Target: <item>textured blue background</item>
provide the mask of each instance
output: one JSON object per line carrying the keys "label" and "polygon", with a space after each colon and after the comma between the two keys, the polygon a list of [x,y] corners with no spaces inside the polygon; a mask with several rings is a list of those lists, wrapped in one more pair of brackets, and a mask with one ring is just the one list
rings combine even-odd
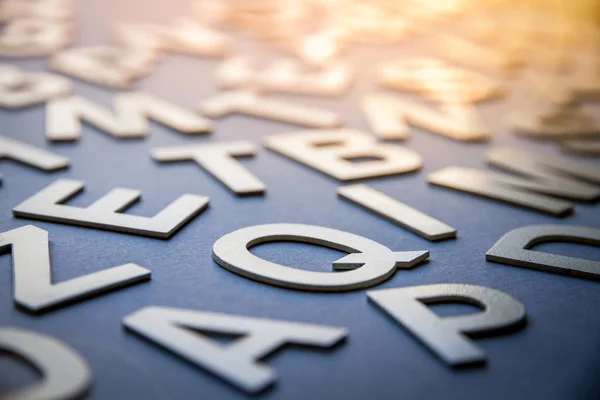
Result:
{"label": "textured blue background", "polygon": [[[433,244],[336,198],[337,181],[264,149],[254,158],[241,161],[269,187],[267,197],[237,198],[193,163],[156,165],[149,157],[151,147],[245,139],[260,145],[263,135],[296,131],[296,127],[236,116],[215,122],[215,133],[205,137],[186,137],[154,123],[151,136],[145,140],[118,141],[87,125],[81,141],[71,144],[52,144],[45,142],[43,105],[15,111],[0,110],[0,132],[70,157],[70,169],[50,175],[6,160],[0,163],[3,182],[0,191],[0,231],[7,231],[33,222],[12,218],[10,209],[60,177],[86,181],[86,191],[69,203],[85,207],[116,186],[140,189],[144,198],[128,212],[151,216],[184,192],[210,196],[211,208],[167,241],[48,223],[32,223],[49,231],[53,275],[56,282],[132,261],[152,270],[152,281],[118,291],[39,316],[28,315],[14,307],[10,256],[0,257],[0,324],[22,327],[57,337],[81,353],[89,361],[95,378],[89,399],[165,399],[210,398],[239,399],[245,396],[222,381],[121,329],[122,317],[148,304],[347,327],[350,340],[331,352],[287,348],[266,360],[280,374],[278,384],[259,398],[409,399],[424,398],[553,399],[600,398],[600,312],[600,283],[486,262],[484,254],[508,230],[530,224],[553,223],[600,227],[600,213],[597,205],[578,205],[574,215],[560,219],[430,186],[424,180],[428,173],[450,165],[485,168],[484,153],[493,144],[513,144],[549,154],[558,152],[552,144],[529,142],[513,136],[502,123],[502,115],[520,104],[521,93],[515,89],[508,100],[479,106],[494,131],[492,144],[462,144],[415,128],[413,138],[404,144],[422,155],[425,167],[419,173],[368,181],[369,185],[452,225],[460,231],[458,240]],[[273,222],[288,222],[322,225],[355,233],[378,241],[396,251],[430,249],[431,261],[411,271],[400,271],[376,289],[443,283],[469,283],[503,290],[526,304],[529,325],[512,335],[477,340],[491,359],[486,368],[453,371],[366,301],[365,290],[340,294],[314,294],[273,287],[240,277],[219,267],[211,258],[211,246],[220,236],[242,227]],[[108,43],[111,24],[117,21],[165,21],[186,12],[186,1],[139,0],[127,2],[91,0],[79,4],[76,46]],[[167,54],[154,74],[138,82],[137,87],[189,108],[218,90],[211,76],[217,61]],[[324,106],[342,113],[349,127],[367,130],[357,100],[373,88],[372,65],[394,56],[430,54],[425,40],[413,40],[397,48],[353,49],[348,55],[359,71],[359,80],[349,95],[335,100],[296,98],[298,102]],[[340,253],[302,244],[267,244],[256,249],[255,254],[287,265],[325,272]],[[0,356],[0,392],[32,382],[36,374],[17,361]],[[541,245],[540,249],[600,260],[600,250],[589,245]],[[76,81],[74,92],[109,106],[114,92]],[[264,46],[237,38],[235,45],[238,52],[275,58]],[[14,61],[30,72],[47,69],[47,59]],[[440,313],[457,312],[459,308],[440,308]]]}

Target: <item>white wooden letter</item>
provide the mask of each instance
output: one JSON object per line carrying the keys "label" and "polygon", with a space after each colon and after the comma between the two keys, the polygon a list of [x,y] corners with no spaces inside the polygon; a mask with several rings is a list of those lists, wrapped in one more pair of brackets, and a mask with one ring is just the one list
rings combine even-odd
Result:
{"label": "white wooden letter", "polygon": [[489,139],[489,129],[482,121],[473,105],[456,103],[440,104],[439,111],[427,106],[392,95],[379,93],[367,95],[363,102],[363,110],[366,115],[372,130],[376,136],[382,139],[406,139],[410,137],[410,130],[409,123],[432,132],[460,141],[480,141]]}
{"label": "white wooden letter", "polygon": [[433,241],[456,238],[456,230],[453,228],[395,199],[373,189],[363,184],[357,184],[338,188],[337,192],[339,196],[378,215],[383,217],[400,226],[428,240]]}
{"label": "white wooden letter", "polygon": [[339,117],[336,113],[326,110],[301,105],[283,101],[267,99],[252,92],[240,91],[233,91],[220,94],[202,103],[200,107],[200,112],[204,115],[210,118],[222,118],[235,113],[266,119],[315,128],[331,128],[341,126],[341,121]]}
{"label": "white wooden letter", "polygon": [[[429,251],[417,251],[395,252],[377,242],[346,232],[324,227],[298,224],[268,224],[242,228],[221,237],[213,246],[213,259],[222,267],[240,275],[265,283],[293,289],[327,292],[335,292],[360,289],[378,284],[389,278],[399,269],[411,269],[429,257]],[[340,272],[333,273],[302,270],[267,261],[251,253],[249,249],[256,245],[277,241],[310,243],[351,253],[331,263],[333,269]]]}
{"label": "white wooden letter", "polygon": [[[586,182],[593,182],[600,183],[600,168],[575,162],[559,157],[551,157],[515,148],[497,148],[488,153],[488,162],[492,165],[517,174],[512,176],[474,169],[459,167],[448,167],[430,174],[427,178],[429,183],[517,205],[553,215],[558,216],[564,215],[572,211],[573,207],[571,203],[550,197],[551,196],[564,197],[584,201],[592,201],[600,197],[600,188]],[[542,193],[549,196],[545,196],[537,193]]]}
{"label": "white wooden letter", "polygon": [[0,107],[9,108],[20,108],[48,101],[53,98],[60,97],[68,94],[71,89],[71,84],[68,79],[57,75],[44,73],[26,73],[13,66],[4,64],[0,64]]}
{"label": "white wooden letter", "polygon": [[222,57],[230,51],[230,40],[222,33],[207,26],[202,25],[190,18],[181,18],[166,26],[151,24],[122,24],[116,27],[115,40],[128,48],[143,49],[154,52],[173,52],[208,57]]}
{"label": "white wooden letter", "polygon": [[[413,151],[396,145],[381,144],[369,135],[358,131],[350,130],[342,130],[328,131],[316,130],[287,134],[283,134],[266,137],[264,143],[267,148],[277,152],[342,181],[358,180],[405,173],[418,170],[422,164],[420,156]],[[351,160],[364,157],[376,159],[358,163]]]}
{"label": "white wooden letter", "polygon": [[144,92],[118,93],[114,100],[115,108],[114,114],[89,100],[79,96],[73,96],[69,98],[52,100],[46,107],[46,135],[48,139],[55,141],[67,141],[79,139],[82,131],[81,120],[87,121],[117,138],[134,138],[147,136],[150,130],[148,119],[150,118],[174,129],[186,134],[206,133],[212,128],[209,121],[192,112]]}
{"label": "white wooden letter", "polygon": [[7,250],[12,251],[14,284],[14,298],[16,303],[32,312],[42,312],[54,307],[60,306],[92,296],[97,295],[118,287],[149,280],[151,276],[150,271],[135,264],[128,264],[93,273],[56,284],[52,284],[48,231],[29,225],[0,234],[0,252]]}
{"label": "white wooden letter", "polygon": [[23,358],[37,369],[43,377],[42,381],[28,387],[7,393],[0,396],[0,400],[30,400],[34,399],[55,400],[60,400],[80,398],[89,390],[92,382],[92,374],[87,362],[74,350],[58,340],[42,334],[20,328],[6,327],[0,327],[0,348]]}
{"label": "white wooden letter", "polygon": [[251,142],[241,141],[240,142],[218,143],[192,146],[170,147],[157,148],[152,150],[152,157],[156,160],[162,162],[167,162],[193,160],[199,165],[224,184],[237,195],[263,195],[266,189],[264,184],[233,158],[236,157],[243,157],[254,156],[256,152],[255,146]]}
{"label": "white wooden letter", "polygon": [[52,153],[43,149],[32,146],[9,138],[4,136],[0,136],[0,159],[11,159],[34,167],[46,171],[53,171],[65,168],[69,165],[69,160],[65,157]]}
{"label": "white wooden letter", "polygon": [[168,238],[208,207],[209,198],[201,196],[186,194],[180,197],[153,217],[143,217],[121,213],[141,198],[140,192],[135,190],[123,188],[116,188],[87,208],[74,207],[62,204],[82,190],[84,186],[83,182],[74,180],[60,179],[42,190],[13,209],[13,213],[15,217],[34,219],[127,233],[164,239]]}
{"label": "white wooden letter", "polygon": [[[288,343],[299,344],[325,348],[332,347],[347,335],[346,329],[340,328],[222,314],[158,307],[146,307],[124,318],[123,324],[126,328],[133,331],[216,375],[248,393],[258,393],[275,382],[277,378],[275,370],[257,361]],[[184,328],[245,336],[226,346],[215,343],[210,339]]]}
{"label": "white wooden letter", "polygon": [[[525,321],[525,308],[519,301],[500,291],[484,287],[464,284],[435,284],[437,285],[417,286],[367,292],[369,299],[421,341],[450,366],[456,366],[484,362],[486,358],[485,352],[474,344],[464,335],[492,333],[505,329],[517,327]],[[474,314],[441,318],[429,309],[427,303],[454,302],[478,305],[484,311]]]}
{"label": "white wooden letter", "polygon": [[286,59],[278,61],[261,71],[253,70],[249,58],[237,56],[224,61],[217,71],[216,76],[222,87],[230,89],[244,88],[267,92],[286,93],[304,95],[329,96],[338,96],[347,91],[353,81],[353,74],[349,64],[337,63],[326,67],[321,71],[314,73],[306,73],[301,71],[300,64],[294,60]]}
{"label": "white wooden letter", "polygon": [[59,22],[45,19],[31,18],[24,18],[8,22],[0,35],[0,56],[25,57],[49,55],[71,43],[73,26],[70,22]]}
{"label": "white wooden letter", "polygon": [[486,260],[515,266],[542,270],[569,275],[578,276],[590,279],[600,280],[600,262],[581,258],[569,257],[531,249],[537,244],[549,242],[572,242],[600,246],[600,229],[596,229],[578,226],[552,225],[531,225],[512,230],[503,236],[486,254]]}
{"label": "white wooden letter", "polygon": [[139,78],[153,71],[156,63],[157,58],[156,53],[142,49],[105,46],[98,46],[94,47],[74,48],[65,50],[53,56],[50,62],[51,68],[56,71],[73,77],[108,87],[120,89],[128,88]]}

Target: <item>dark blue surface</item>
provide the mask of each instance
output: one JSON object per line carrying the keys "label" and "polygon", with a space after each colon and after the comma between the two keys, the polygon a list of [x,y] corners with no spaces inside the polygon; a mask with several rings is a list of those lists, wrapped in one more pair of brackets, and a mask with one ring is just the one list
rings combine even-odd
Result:
{"label": "dark blue surface", "polygon": [[[514,136],[502,125],[502,116],[511,108],[518,107],[520,94],[515,90],[510,99],[479,106],[494,131],[492,144],[463,144],[415,129],[412,140],[404,144],[422,154],[425,166],[419,173],[370,181],[366,183],[459,229],[458,240],[433,244],[335,197],[339,182],[264,149],[254,158],[241,161],[269,187],[266,197],[237,198],[193,163],[155,164],[149,156],[151,147],[246,139],[259,145],[264,135],[296,131],[295,127],[237,116],[215,122],[215,133],[205,137],[186,137],[154,123],[148,139],[119,141],[87,125],[82,140],[73,144],[52,144],[45,142],[43,105],[16,111],[0,111],[0,133],[66,155],[72,162],[69,170],[48,174],[8,161],[1,161],[0,228],[2,232],[32,223],[49,231],[53,275],[56,282],[132,261],[152,270],[152,281],[98,297],[36,317],[14,308],[10,255],[0,257],[0,324],[22,327],[57,337],[81,353],[89,361],[95,378],[89,399],[237,399],[245,396],[227,384],[120,328],[122,317],[144,306],[157,305],[346,327],[350,333],[346,343],[330,352],[286,348],[266,360],[280,374],[278,384],[259,398],[400,399],[436,398],[541,399],[600,398],[600,312],[600,283],[486,262],[484,253],[508,230],[531,224],[552,223],[600,227],[600,205],[578,205],[574,215],[560,219],[427,185],[426,174],[451,165],[485,168],[484,154],[492,145],[513,144],[549,154],[558,153],[554,145],[525,141]],[[340,294],[313,294],[269,286],[229,273],[211,260],[211,247],[220,236],[242,227],[273,222],[288,222],[321,225],[355,233],[378,241],[396,251],[430,249],[431,261],[413,270],[399,272],[376,289],[443,283],[470,283],[502,290],[524,303],[529,318],[526,328],[513,334],[477,340],[490,357],[488,367],[452,371],[414,339],[368,303],[364,290]],[[167,241],[13,218],[10,209],[60,177],[85,180],[87,190],[69,204],[86,206],[117,186],[141,190],[144,198],[128,212],[150,217],[184,192],[210,196],[211,208]],[[185,12],[186,2],[134,1],[126,3],[89,0],[79,6],[77,46],[108,43],[110,23],[117,21],[166,21]],[[211,75],[217,62],[168,54],[155,73],[135,86],[189,108],[217,90]],[[367,130],[366,122],[359,109],[359,97],[374,87],[371,77],[376,61],[396,56],[429,54],[424,43],[417,40],[392,50],[388,48],[352,50],[348,56],[359,70],[359,81],[350,94],[339,101],[297,97],[298,102],[326,106],[343,114],[350,128]],[[253,250],[265,258],[299,268],[327,270],[339,252],[300,244],[268,244]],[[35,374],[16,361],[0,356],[0,391],[33,382]],[[600,261],[600,249],[588,246],[552,244],[539,248]],[[76,81],[74,92],[109,106],[113,92]],[[236,49],[263,56],[267,54],[262,47],[239,40]],[[25,70],[46,70],[47,60],[17,61]]]}

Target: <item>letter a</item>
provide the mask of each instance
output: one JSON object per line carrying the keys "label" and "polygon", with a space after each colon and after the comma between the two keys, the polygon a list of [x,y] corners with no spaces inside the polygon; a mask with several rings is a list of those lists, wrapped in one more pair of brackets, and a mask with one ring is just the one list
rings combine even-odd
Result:
{"label": "letter a", "polygon": [[[323,326],[212,313],[159,307],[146,307],[131,314],[123,320],[124,326],[227,381],[240,389],[249,393],[258,393],[276,381],[276,374],[271,368],[257,361],[288,343],[307,345],[325,348],[333,346],[346,336],[346,329]],[[245,335],[228,346],[223,346],[196,332],[192,332],[185,328],[236,335]]]}

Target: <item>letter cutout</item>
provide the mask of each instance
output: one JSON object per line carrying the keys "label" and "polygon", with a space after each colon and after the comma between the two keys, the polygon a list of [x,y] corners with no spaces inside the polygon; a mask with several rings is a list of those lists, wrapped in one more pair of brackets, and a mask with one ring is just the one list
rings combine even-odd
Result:
{"label": "letter cutout", "polygon": [[435,241],[456,238],[456,230],[453,228],[415,209],[364,184],[357,184],[338,188],[337,193],[340,197],[396,224],[430,241]]}
{"label": "letter cutout", "polygon": [[572,242],[600,246],[600,229],[596,229],[576,226],[554,225],[533,225],[512,230],[503,236],[486,254],[486,260],[493,262],[506,264],[514,266],[529,268],[599,280],[600,276],[600,262],[578,258],[552,254],[546,252],[531,250],[532,247],[538,244],[548,242]]}
{"label": "letter cutout", "polygon": [[[584,181],[600,183],[600,168],[574,162],[564,158],[546,156],[516,148],[503,147],[490,150],[487,156],[489,164],[515,173],[521,176],[511,176],[473,169],[458,167],[448,167],[428,175],[427,179],[429,183],[513,204],[557,216],[564,215],[572,211],[573,207],[571,203],[531,192],[536,192],[553,196],[564,197],[584,201],[593,201],[600,197],[600,188]],[[579,178],[582,182],[572,178]]]}
{"label": "letter cutout", "polygon": [[[301,37],[297,45],[296,54],[302,61],[309,65],[318,66],[322,66],[334,63],[336,58],[341,56],[345,39],[341,36],[345,35],[339,29],[332,27],[330,28],[321,29],[306,36]],[[282,27],[283,31],[290,28]]]}
{"label": "letter cutout", "polygon": [[420,92],[433,101],[449,104],[470,104],[475,102],[503,97],[505,93],[504,87],[497,81],[474,71],[452,65],[444,61],[434,58],[416,57],[414,58],[403,58],[399,60],[384,63],[377,72],[377,78],[380,84],[389,87],[396,89]]}
{"label": "letter cutout", "polygon": [[73,18],[73,0],[67,0],[3,0],[0,3],[0,21],[8,21],[31,17],[52,20],[68,20]]}
{"label": "letter cutout", "polygon": [[475,67],[487,68],[496,71],[511,71],[524,63],[515,56],[508,54],[504,51],[490,47],[481,45],[462,37],[445,33],[437,37],[434,44],[435,50],[440,56],[458,63],[472,65]]}
{"label": "letter cutout", "polygon": [[496,81],[475,72],[454,66],[438,59],[418,57],[384,63],[377,73],[379,83],[392,88],[420,92],[430,99],[440,104],[440,112],[427,106],[387,94],[374,94],[367,96],[363,102],[363,108],[375,135],[385,139],[407,139],[410,135],[409,123],[457,140],[472,141],[486,140],[489,136],[489,129],[482,121],[473,105],[474,102],[502,96],[504,92],[503,87]]}
{"label": "letter cutout", "polygon": [[98,46],[94,47],[72,48],[56,54],[51,58],[50,65],[53,70],[85,81],[112,88],[121,89],[129,88],[137,79],[153,71],[157,60],[156,53],[142,49],[130,48],[122,48],[107,46]]}
{"label": "letter cutout", "polygon": [[211,130],[210,121],[180,107],[144,92],[119,93],[115,98],[115,114],[80,96],[74,96],[64,99],[57,99],[48,103],[46,110],[46,118],[47,122],[46,133],[47,138],[54,141],[70,141],[79,139],[82,132],[81,120],[83,119],[113,136],[119,138],[134,138],[147,136],[150,130],[148,118],[152,119],[181,132],[186,134],[205,133]]}
{"label": "letter cutout", "polygon": [[157,54],[164,50],[165,41],[163,35],[159,32],[160,27],[156,25],[147,23],[140,24],[122,23],[118,23],[114,25],[112,33],[115,42],[126,48],[141,49],[148,52]]}
{"label": "letter cutout", "polygon": [[[462,284],[438,284],[366,292],[369,300],[379,307],[413,335],[451,367],[486,362],[486,353],[464,335],[475,334],[479,336],[517,327],[524,323],[526,316],[524,307],[520,302],[503,292],[485,287]],[[474,304],[480,307],[485,311],[474,314],[441,318],[429,309],[427,303],[454,302]]]}
{"label": "letter cutout", "polygon": [[[554,74],[537,71],[527,70],[523,70],[520,74],[525,88],[530,96],[538,102],[556,110],[557,108],[573,106],[576,101],[575,99],[577,96],[574,90],[561,80],[556,78]],[[546,111],[551,111],[547,109]]]}
{"label": "letter cutout", "polygon": [[294,60],[286,59],[275,62],[271,66],[260,72],[254,70],[249,59],[241,56],[235,56],[223,62],[217,71],[216,76],[222,87],[230,89],[243,88],[269,92],[286,93],[304,95],[331,96],[339,96],[348,90],[353,80],[353,76],[350,65],[345,63],[336,63],[326,67],[320,72],[309,74],[301,71],[299,63]]}
{"label": "letter cutout", "polygon": [[53,98],[60,97],[69,93],[71,89],[71,85],[68,79],[54,74],[38,73],[25,73],[17,68],[4,64],[0,64],[0,107],[7,108],[20,108],[48,101]]}
{"label": "letter cutout", "polygon": [[[277,378],[275,371],[266,365],[257,361],[289,343],[325,348],[332,347],[346,337],[347,331],[342,328],[239,316],[160,307],[146,307],[131,314],[123,319],[123,325],[130,330],[171,351],[181,357],[205,369],[247,393],[258,393],[274,383]],[[245,336],[236,340],[228,346],[218,344],[200,334],[184,328]]]}
{"label": "letter cutout", "polygon": [[[408,269],[412,268],[429,257],[429,251],[394,252],[379,243],[363,237],[346,232],[323,227],[298,224],[269,224],[243,228],[221,237],[213,246],[213,259],[225,269],[251,279],[278,286],[294,289],[323,292],[336,292],[360,289],[376,285],[390,278],[398,268]],[[333,269],[341,272],[332,273],[301,270],[270,262],[252,254],[249,249],[257,244],[281,241],[308,243],[319,245],[351,253],[333,263]]]}
{"label": "letter cutout", "polygon": [[49,55],[66,46],[72,41],[73,29],[71,22],[59,22],[46,19],[30,18],[24,18],[10,21],[6,24],[0,35],[0,56],[17,57],[21,57],[44,56]]}
{"label": "letter cutout", "polygon": [[373,132],[378,137],[382,139],[406,139],[410,137],[410,128],[408,124],[412,124],[438,134],[460,141],[481,141],[489,139],[489,129],[480,119],[474,107],[468,104],[452,103],[439,105],[441,112],[420,104],[388,94],[377,93],[369,95],[363,100],[363,108]]}
{"label": "letter cutout", "polygon": [[2,136],[0,136],[0,159],[11,159],[34,167],[46,171],[53,171],[68,167],[69,161],[67,158],[33,146]]}
{"label": "letter cutout", "polygon": [[568,105],[553,105],[542,107],[525,109],[514,112],[507,117],[508,122],[517,133],[522,136],[551,140],[562,140],[572,138],[592,138],[597,137],[600,133],[600,122],[597,122],[594,117],[585,111],[580,103],[575,103]]}
{"label": "letter cutout", "polygon": [[140,198],[140,192],[135,190],[123,188],[116,188],[87,208],[74,207],[62,204],[78,193],[83,190],[84,184],[80,181],[64,179],[59,179],[13,209],[14,217],[34,219],[126,233],[164,239],[168,239],[187,223],[202,212],[208,207],[209,198],[185,193],[153,217],[144,217],[126,214],[122,213]]}
{"label": "letter cutout", "polygon": [[167,162],[193,160],[199,165],[224,184],[237,195],[263,195],[266,189],[265,185],[233,158],[236,157],[243,157],[254,156],[256,152],[256,148],[251,142],[243,141],[238,142],[218,143],[192,146],[170,147],[157,148],[152,150],[152,157],[159,162]]}
{"label": "letter cutout", "polygon": [[39,333],[23,329],[5,326],[0,328],[0,348],[23,358],[33,365],[42,374],[43,378],[41,382],[25,388],[10,392],[0,396],[0,400],[29,400],[33,399],[58,400],[81,398],[90,388],[92,383],[92,374],[87,362],[74,350],[56,339]]}
{"label": "letter cutout", "polygon": [[576,73],[565,76],[550,72],[530,71],[523,71],[520,76],[525,79],[525,83],[530,92],[542,101],[548,102],[552,105],[557,106],[572,106],[577,105],[577,99],[584,100],[597,97],[600,93],[600,74],[598,74],[598,67],[600,67],[600,58],[585,50],[576,57],[570,58],[569,61],[572,65],[573,69]]}
{"label": "letter cutout", "polygon": [[578,140],[574,139],[572,140],[567,140],[560,142],[562,151],[569,153],[585,155],[590,156],[600,156],[600,139],[590,140]]}
{"label": "letter cutout", "polygon": [[[421,157],[412,150],[395,145],[379,143],[369,135],[358,131],[345,129],[343,130],[325,131],[319,130],[269,136],[264,139],[264,145],[269,149],[295,160],[341,181],[349,181],[401,174],[417,170],[422,166]],[[371,157],[377,159],[358,163],[350,161],[363,157]]]}
{"label": "letter cutout", "polygon": [[115,35],[116,41],[128,48],[144,49],[154,52],[164,52],[169,51],[179,53],[209,57],[222,57],[230,51],[230,42],[228,38],[218,31],[198,23],[190,18],[181,18],[166,26],[151,24],[122,24],[118,26]]}
{"label": "letter cutout", "polygon": [[584,201],[593,201],[600,197],[600,188],[591,184],[578,181],[569,178],[576,178],[588,182],[594,182],[600,184],[600,168],[572,161],[566,158],[549,156],[512,147],[500,147],[490,150],[487,154],[487,162],[492,166],[520,175],[528,176],[536,180],[551,182],[557,187],[554,193],[550,191],[548,193]]}
{"label": "letter cutout", "polygon": [[14,298],[16,303],[32,312],[41,312],[92,296],[98,295],[115,288],[149,280],[151,276],[151,271],[132,263],[89,274],[56,284],[52,284],[48,231],[29,225],[0,234],[0,253],[8,248],[13,254]]}
{"label": "letter cutout", "polygon": [[[584,104],[578,99],[596,95],[600,92],[598,67],[600,62],[584,56],[576,63],[574,80],[563,77],[559,79],[557,74],[526,71],[522,73],[526,87],[533,98],[530,106],[523,109],[514,111],[508,115],[506,119],[516,133],[523,136],[551,140],[559,140],[564,150],[592,154],[594,150],[586,151],[587,147],[582,139],[593,139],[600,134],[600,122],[584,109]],[[577,144],[573,147],[567,144],[570,140]],[[571,63],[575,58],[569,59]]]}
{"label": "letter cutout", "polygon": [[233,91],[220,94],[204,102],[200,106],[200,112],[204,115],[210,118],[222,118],[235,113],[282,122],[315,128],[329,128],[341,126],[341,121],[339,117],[336,113],[318,108],[315,108],[278,100],[270,100],[251,92],[245,91]]}
{"label": "letter cutout", "polygon": [[222,57],[229,53],[231,45],[230,40],[222,33],[207,26],[201,25],[192,18],[182,18],[174,23],[173,27],[167,30],[165,36],[168,50],[187,54],[211,57]]}

